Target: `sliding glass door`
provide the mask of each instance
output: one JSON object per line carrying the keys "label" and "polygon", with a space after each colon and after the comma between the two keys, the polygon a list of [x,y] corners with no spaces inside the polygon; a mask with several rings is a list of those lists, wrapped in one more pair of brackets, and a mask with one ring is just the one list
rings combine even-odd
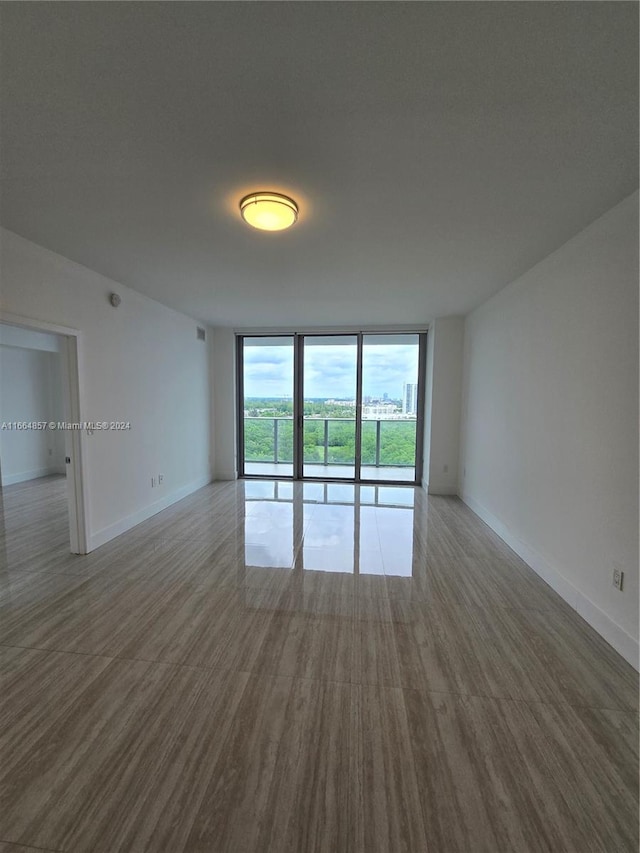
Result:
{"label": "sliding glass door", "polygon": [[354,335],[303,336],[302,358],[303,410],[303,478],[356,479],[356,449],[358,349],[358,337]]}
{"label": "sliding glass door", "polygon": [[349,333],[341,334],[303,334],[238,337],[238,437],[240,476],[256,477],[408,483],[421,481],[422,419],[426,335],[422,333]]}
{"label": "sliding glass door", "polygon": [[420,349],[418,334],[364,334],[362,348],[362,434],[361,479],[381,481],[390,480],[412,482],[416,481],[416,449],[418,414],[419,364]]}
{"label": "sliding glass door", "polygon": [[240,340],[241,349],[238,354],[242,365],[239,422],[241,440],[239,445],[246,476],[294,477],[294,336],[260,337],[245,337]]}

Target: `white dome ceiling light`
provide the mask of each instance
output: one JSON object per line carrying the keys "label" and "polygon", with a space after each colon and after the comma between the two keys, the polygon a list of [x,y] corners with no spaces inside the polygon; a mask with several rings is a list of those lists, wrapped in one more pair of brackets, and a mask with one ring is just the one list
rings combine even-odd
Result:
{"label": "white dome ceiling light", "polygon": [[273,192],[262,191],[252,193],[242,198],[240,202],[240,209],[243,219],[251,226],[261,230],[278,231],[290,228],[298,219],[298,205],[290,198],[281,194]]}

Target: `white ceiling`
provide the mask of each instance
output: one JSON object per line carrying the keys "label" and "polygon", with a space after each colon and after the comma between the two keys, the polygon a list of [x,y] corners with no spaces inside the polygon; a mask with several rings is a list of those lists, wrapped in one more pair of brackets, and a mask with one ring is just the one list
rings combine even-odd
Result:
{"label": "white ceiling", "polygon": [[[637,188],[637,3],[338,3],[2,3],[2,224],[17,233],[213,325],[278,326],[413,324],[444,314],[468,312]],[[259,233],[242,223],[236,207],[241,196],[254,189],[279,189],[300,201],[300,220],[289,232]]]}

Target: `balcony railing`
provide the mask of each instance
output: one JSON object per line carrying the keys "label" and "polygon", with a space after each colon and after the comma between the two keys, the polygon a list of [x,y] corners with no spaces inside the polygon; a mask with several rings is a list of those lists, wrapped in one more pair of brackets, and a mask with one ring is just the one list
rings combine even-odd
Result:
{"label": "balcony railing", "polygon": [[[372,420],[362,419],[362,465],[378,467],[406,467],[415,465],[416,419]],[[304,460],[306,464],[338,465],[355,464],[355,419],[310,417],[304,419]],[[244,420],[244,457],[246,462],[293,463],[293,418],[267,418],[246,416]]]}

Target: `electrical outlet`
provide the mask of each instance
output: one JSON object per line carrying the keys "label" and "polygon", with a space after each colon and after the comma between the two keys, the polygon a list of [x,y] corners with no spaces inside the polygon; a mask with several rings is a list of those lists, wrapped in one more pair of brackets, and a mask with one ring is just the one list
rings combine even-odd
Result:
{"label": "electrical outlet", "polygon": [[157,478],[153,477],[151,479],[151,486],[153,489],[156,485],[156,479]]}
{"label": "electrical outlet", "polygon": [[616,567],[613,571],[613,578],[612,583],[614,587],[621,591],[623,590],[624,574],[625,573],[621,570]]}
{"label": "electrical outlet", "polygon": [[161,485],[164,481],[164,476],[163,474],[159,474],[158,477],[158,484]]}

